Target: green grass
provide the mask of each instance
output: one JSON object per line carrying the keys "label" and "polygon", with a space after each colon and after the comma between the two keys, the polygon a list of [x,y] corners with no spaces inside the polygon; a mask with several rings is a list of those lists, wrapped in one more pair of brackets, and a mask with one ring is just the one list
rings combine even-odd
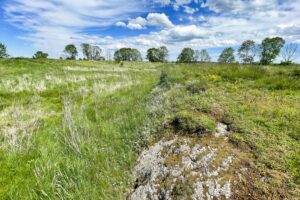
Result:
{"label": "green grass", "polygon": [[168,72],[169,79],[174,79],[176,83],[180,83],[184,86],[179,89],[173,99],[178,99],[176,106],[180,110],[185,110],[192,112],[204,113],[215,118],[218,121],[229,124],[231,131],[235,133],[231,137],[231,141],[238,144],[245,143],[247,144],[256,158],[255,163],[261,169],[262,173],[269,172],[276,170],[290,177],[290,183],[299,189],[300,179],[300,89],[300,79],[297,73],[300,68],[299,66],[249,66],[206,64],[200,65],[182,65],[175,68],[170,68]]}
{"label": "green grass", "polygon": [[[254,155],[256,164],[263,173],[274,170],[291,177],[289,182],[296,187],[300,185],[300,89],[299,66],[249,66],[210,64],[200,64],[182,65],[172,64],[126,63],[122,66],[113,62],[98,62],[76,61],[16,59],[2,59],[0,65],[0,199],[124,199],[131,182],[130,176],[138,152],[136,150],[139,137],[148,138],[141,133],[146,124],[153,126],[153,130],[144,133],[157,132],[156,128],[177,118],[181,123],[181,129],[187,131],[201,128],[212,133],[216,122],[222,122],[229,125],[233,133],[229,139],[241,149],[245,144],[250,148],[241,150],[250,151]],[[153,90],[158,85],[167,89]],[[151,95],[162,96],[152,100]],[[165,72],[160,78],[161,70]]]}
{"label": "green grass", "polygon": [[[0,69],[4,75],[0,85],[1,99],[1,114],[0,125],[1,129],[0,174],[0,199],[56,199],[122,199],[130,181],[130,172],[136,156],[134,145],[135,136],[147,117],[147,110],[145,106],[150,93],[157,83],[159,76],[155,66],[150,64],[142,64],[142,71],[140,64],[125,64],[124,68],[119,68],[117,64],[86,62],[75,62],[50,60],[38,62],[33,60],[1,60]],[[12,134],[16,137],[16,141],[12,141]],[[44,82],[44,87],[39,86]]]}

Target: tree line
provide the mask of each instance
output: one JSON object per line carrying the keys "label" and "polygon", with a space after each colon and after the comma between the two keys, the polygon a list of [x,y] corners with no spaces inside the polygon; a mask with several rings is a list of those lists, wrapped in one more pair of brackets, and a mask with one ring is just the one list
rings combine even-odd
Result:
{"label": "tree line", "polygon": [[[271,38],[267,38],[263,40],[261,44],[257,44],[252,40],[248,40],[244,41],[238,49],[238,53],[237,54],[242,64],[251,64],[255,63],[255,58],[258,57],[259,59],[258,63],[265,65],[272,64],[277,57],[281,54],[282,58],[281,64],[292,64],[296,54],[298,47],[296,44],[291,44],[285,45],[285,40],[280,37],[275,37]],[[211,60],[209,54],[206,49],[199,51],[195,51],[190,48],[184,48],[178,57],[176,62],[183,63],[193,63],[198,61],[203,62],[210,62]],[[220,63],[237,63],[235,52],[234,48],[230,47],[225,48],[219,56],[218,61]]]}
{"label": "tree line", "polygon": [[[246,64],[261,63],[259,64],[267,65],[273,63],[276,58],[281,54],[282,58],[281,64],[291,64],[295,57],[298,47],[296,44],[289,44],[285,45],[285,40],[280,37],[274,37],[272,38],[265,38],[261,44],[257,44],[252,40],[247,40],[242,43],[238,49],[237,55],[242,64]],[[184,48],[178,56],[177,61],[179,63],[211,62],[211,57],[206,49],[199,50],[194,50],[191,48]],[[139,50],[132,48],[122,48],[114,51],[114,61],[142,61],[143,59]],[[80,45],[84,61],[85,60],[103,61],[106,59],[102,55],[102,49],[98,46],[85,43]],[[167,47],[163,46],[158,48],[151,48],[147,50],[146,59],[150,62],[168,62],[169,53]],[[235,49],[231,47],[226,47],[219,56],[218,61],[220,63],[238,63],[235,54]],[[65,47],[63,51],[65,56],[60,58],[62,59],[75,60],[78,56],[78,50],[74,44],[65,45]],[[9,57],[5,44],[0,43],[0,58],[5,58]],[[38,50],[33,56],[33,59],[43,59],[48,58],[48,54]],[[255,58],[259,58],[258,62]]]}

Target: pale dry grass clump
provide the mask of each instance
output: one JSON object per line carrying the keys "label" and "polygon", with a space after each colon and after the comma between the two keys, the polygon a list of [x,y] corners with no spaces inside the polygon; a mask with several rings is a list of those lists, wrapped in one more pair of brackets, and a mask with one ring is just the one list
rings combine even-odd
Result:
{"label": "pale dry grass clump", "polygon": [[41,108],[26,107],[24,106],[16,104],[6,108],[0,112],[0,137],[3,137],[4,142],[0,145],[0,149],[11,151],[17,151],[27,149],[31,147],[32,143],[32,137],[38,129],[40,124],[40,120],[50,114],[45,114],[45,111]]}
{"label": "pale dry grass clump", "polygon": [[[0,87],[5,88],[6,91],[18,92],[25,91],[33,91],[39,93],[53,87],[57,84],[75,83],[82,82],[78,89],[79,94],[84,97],[92,93],[96,98],[101,94],[108,94],[121,89],[140,84],[140,81],[131,79],[127,75],[109,74],[93,74],[81,75],[67,74],[66,72],[65,76],[60,76],[53,74],[47,74],[43,80],[34,80],[33,78],[26,74],[22,76],[5,80],[1,80]],[[0,147],[3,149],[9,149],[14,151],[31,145],[31,137],[38,128],[40,119],[48,115],[46,113],[42,108],[32,108],[32,106],[26,107],[15,103],[15,104],[3,110],[0,114],[0,126],[1,134],[4,139],[4,141]],[[78,120],[85,120],[83,119],[77,119],[72,115],[77,112],[78,112],[77,105],[69,99],[65,97],[64,102],[64,108],[63,112],[64,118],[63,122],[66,133],[63,140],[71,149],[80,154],[80,146],[84,138],[88,133],[86,129],[81,130],[77,125]],[[110,80],[111,77],[120,77],[116,80]],[[92,85],[87,81],[92,80]],[[34,99],[36,95],[31,98]]]}
{"label": "pale dry grass clump", "polygon": [[43,80],[34,80],[31,75],[23,74],[25,75],[14,77],[15,78],[4,79],[0,80],[0,89],[5,90],[11,92],[33,91],[41,92],[47,89],[46,84],[47,83]]}
{"label": "pale dry grass clump", "polygon": [[111,73],[112,74],[103,74],[99,73],[93,74],[85,74],[81,75],[71,74],[65,73],[64,75],[48,74],[41,78],[37,79],[30,75],[26,75],[26,74],[21,76],[11,77],[4,79],[0,80],[0,90],[4,90],[5,91],[14,93],[27,91],[28,92],[35,92],[40,93],[47,90],[52,89],[56,86],[59,85],[64,85],[69,84],[86,82],[90,80],[106,80],[115,77],[120,77],[120,75]]}
{"label": "pale dry grass clump", "polygon": [[116,67],[110,68],[98,67],[88,67],[72,66],[68,66],[64,68],[65,71],[82,72],[113,72],[111,73],[122,72],[133,71],[137,72],[150,71],[157,71],[157,69],[153,68],[145,68],[127,67]]}
{"label": "pale dry grass clump", "polygon": [[130,70],[127,68],[122,68],[118,67],[108,68],[98,67],[100,68],[94,67],[88,67],[72,66],[68,66],[64,68],[65,71],[82,72],[122,72]]}
{"label": "pale dry grass clump", "polygon": [[63,108],[63,132],[59,134],[61,142],[64,143],[65,147],[80,155],[82,154],[81,147],[82,146],[84,142],[89,142],[90,138],[90,133],[88,128],[89,124],[88,120],[85,116],[84,111],[84,105],[80,106],[68,96],[64,98],[63,103],[64,107]]}
{"label": "pale dry grass clump", "polygon": [[94,92],[99,94],[100,93],[111,93],[117,90],[123,89],[132,86],[141,84],[141,82],[139,81],[128,80],[126,81],[114,82],[102,83],[101,81],[95,82],[94,81],[93,88],[92,86]]}

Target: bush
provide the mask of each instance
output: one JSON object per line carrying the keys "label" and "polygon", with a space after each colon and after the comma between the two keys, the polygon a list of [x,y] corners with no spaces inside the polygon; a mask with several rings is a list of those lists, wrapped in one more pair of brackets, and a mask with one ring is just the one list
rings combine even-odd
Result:
{"label": "bush", "polygon": [[48,58],[48,54],[41,51],[37,51],[33,56],[33,59],[47,59]]}
{"label": "bush", "polygon": [[200,113],[193,113],[186,111],[181,111],[177,113],[176,113],[172,121],[172,124],[177,131],[182,132],[180,131],[186,132],[190,134],[201,134],[199,135],[213,133],[216,129],[216,124],[215,120],[208,116],[204,114]]}

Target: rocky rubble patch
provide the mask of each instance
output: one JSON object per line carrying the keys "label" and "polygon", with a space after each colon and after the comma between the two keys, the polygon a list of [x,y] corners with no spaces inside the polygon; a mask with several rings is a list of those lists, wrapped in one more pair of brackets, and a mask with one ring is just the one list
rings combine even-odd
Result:
{"label": "rocky rubble patch", "polygon": [[[223,139],[227,133],[227,126],[223,124],[218,124],[217,130],[215,136],[211,136],[209,140],[214,141],[212,145],[203,141],[200,137],[176,136],[170,139],[164,139],[158,142],[142,153],[139,158],[134,172],[135,184],[133,191],[128,196],[128,200],[140,200],[145,199],[157,200],[180,199],[193,199],[197,200],[208,199],[230,199],[232,194],[231,187],[232,180],[229,170],[234,160],[234,149],[224,151],[224,144],[228,142]],[[221,136],[220,146],[215,145]]]}

